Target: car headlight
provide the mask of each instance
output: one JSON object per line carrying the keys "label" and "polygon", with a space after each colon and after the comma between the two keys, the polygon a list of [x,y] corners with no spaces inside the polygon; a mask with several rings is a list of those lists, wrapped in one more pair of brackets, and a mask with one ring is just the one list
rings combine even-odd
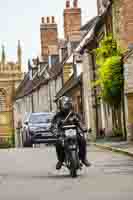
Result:
{"label": "car headlight", "polygon": [[31,127],[28,129],[32,132],[36,131],[38,129],[35,127]]}

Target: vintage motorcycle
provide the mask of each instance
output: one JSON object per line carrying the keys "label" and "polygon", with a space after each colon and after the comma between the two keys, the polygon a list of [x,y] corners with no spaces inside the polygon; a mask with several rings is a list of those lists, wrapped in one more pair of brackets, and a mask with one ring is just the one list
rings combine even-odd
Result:
{"label": "vintage motorcycle", "polygon": [[65,157],[64,166],[68,168],[70,172],[71,177],[77,177],[77,171],[82,169],[82,165],[79,158],[79,151],[78,140],[77,127],[74,125],[62,125],[62,133],[60,137],[60,140],[62,145],[64,149]]}

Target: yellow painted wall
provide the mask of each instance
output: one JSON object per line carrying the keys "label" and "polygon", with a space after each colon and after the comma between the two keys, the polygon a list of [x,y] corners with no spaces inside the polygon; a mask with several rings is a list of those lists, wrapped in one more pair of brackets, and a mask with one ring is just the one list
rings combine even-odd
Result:
{"label": "yellow painted wall", "polygon": [[0,112],[0,137],[5,136],[11,136],[13,132],[13,123],[12,112]]}
{"label": "yellow painted wall", "polygon": [[81,106],[83,105],[79,104],[79,99],[82,100],[79,98],[83,98],[81,96],[81,91],[80,86],[77,86],[77,87],[73,89],[66,94],[67,95],[71,97],[73,101],[74,111],[80,113],[82,113],[83,109],[82,111],[83,108]]}
{"label": "yellow painted wall", "polygon": [[65,84],[66,82],[66,80],[67,82],[72,75],[73,71],[73,65],[71,64],[66,64],[68,63],[64,64],[63,73],[63,79]]}

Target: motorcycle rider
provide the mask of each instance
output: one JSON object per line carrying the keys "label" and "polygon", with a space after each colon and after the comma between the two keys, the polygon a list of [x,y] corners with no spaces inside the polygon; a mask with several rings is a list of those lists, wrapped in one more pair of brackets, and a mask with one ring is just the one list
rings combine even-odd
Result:
{"label": "motorcycle rider", "polygon": [[[59,100],[58,102],[59,112],[56,113],[52,121],[52,124],[51,129],[52,133],[56,135],[56,136],[60,136],[61,130],[60,132],[60,127],[63,120],[67,122],[64,123],[73,124],[77,125],[78,133],[82,133],[78,135],[79,155],[79,157],[83,164],[88,167],[90,164],[87,159],[86,154],[87,154],[86,145],[86,141],[84,135],[84,130],[83,125],[80,118],[79,114],[74,112],[73,109],[72,99],[66,96],[62,96]],[[56,165],[56,169],[58,170],[61,168],[64,161],[65,156],[64,154],[64,150],[60,141],[58,140],[57,139],[56,146],[56,150],[58,161]]]}

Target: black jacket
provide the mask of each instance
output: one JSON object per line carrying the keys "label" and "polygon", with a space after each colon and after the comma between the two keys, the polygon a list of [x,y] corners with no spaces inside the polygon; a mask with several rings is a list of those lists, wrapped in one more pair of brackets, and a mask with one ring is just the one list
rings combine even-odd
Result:
{"label": "black jacket", "polygon": [[[68,125],[72,124],[70,125],[76,125],[78,129],[78,132],[82,132],[83,133],[85,129],[85,128],[82,122],[81,118],[79,114],[72,111],[69,112],[71,113],[67,113],[60,111],[61,112],[57,112],[53,118],[52,120],[51,131],[54,135],[60,135],[61,131],[60,127],[61,128],[62,121],[64,125],[70,124]],[[65,122],[63,122],[64,121],[65,119]]]}

